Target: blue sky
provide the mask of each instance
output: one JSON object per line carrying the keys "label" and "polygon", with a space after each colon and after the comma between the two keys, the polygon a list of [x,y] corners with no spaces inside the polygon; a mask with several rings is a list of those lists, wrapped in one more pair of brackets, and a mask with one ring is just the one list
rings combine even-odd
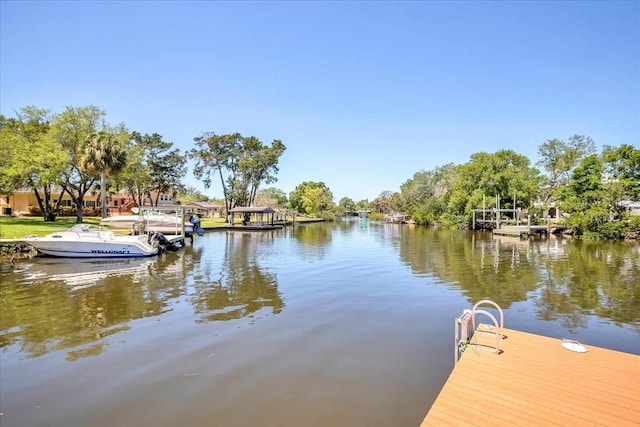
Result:
{"label": "blue sky", "polygon": [[[640,1],[443,2],[321,1],[278,2],[28,1],[0,1],[0,113],[11,117],[23,106],[34,105],[60,112],[67,106],[95,105],[107,111],[107,121],[144,133],[158,133],[184,151],[194,147],[193,138],[205,132],[250,134],[267,143],[279,138],[286,146],[275,186],[288,193],[303,181],[323,181],[331,189],[337,203],[341,197],[372,200],[384,191],[395,191],[416,172],[451,163],[464,164],[474,152],[512,149],[536,162],[538,146],[547,140],[579,134],[591,136],[598,145],[640,144]],[[221,197],[218,181],[204,194]],[[204,188],[189,174],[184,183]]]}

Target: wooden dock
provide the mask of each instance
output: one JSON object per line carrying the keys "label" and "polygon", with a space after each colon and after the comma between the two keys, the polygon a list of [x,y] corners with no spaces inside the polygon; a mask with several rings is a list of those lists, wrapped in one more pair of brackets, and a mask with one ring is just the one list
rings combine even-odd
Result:
{"label": "wooden dock", "polygon": [[[471,345],[467,347],[452,372],[421,426],[600,426],[640,426],[640,356],[586,345],[587,352],[582,353],[569,350],[562,346],[562,340],[507,329],[503,329],[504,339],[500,341],[501,354],[493,353]],[[471,339],[471,344],[479,344],[492,338],[476,332]]]}
{"label": "wooden dock", "polygon": [[493,229],[493,234],[506,236],[527,237],[533,235],[545,235],[549,233],[550,229],[546,226],[526,226],[504,226],[500,228]]}

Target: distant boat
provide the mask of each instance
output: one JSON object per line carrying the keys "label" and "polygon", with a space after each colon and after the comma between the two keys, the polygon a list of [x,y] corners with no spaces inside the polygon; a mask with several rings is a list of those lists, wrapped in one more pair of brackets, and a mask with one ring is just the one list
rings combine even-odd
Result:
{"label": "distant boat", "polygon": [[166,234],[182,234],[182,223],[184,222],[184,234],[191,235],[194,230],[194,226],[190,221],[184,221],[181,215],[175,214],[168,214],[155,210],[147,210],[143,209],[141,214],[138,208],[132,208],[133,215],[118,215],[105,218],[101,220],[100,225],[109,227],[113,229],[130,230],[140,234],[143,234],[150,231],[154,231]]}
{"label": "distant boat", "polygon": [[163,235],[158,233],[143,235],[119,236],[110,231],[94,225],[86,224],[78,224],[66,231],[57,232],[41,237],[27,237],[14,240],[33,246],[39,252],[46,255],[61,257],[84,258],[110,258],[143,257],[155,255],[159,252],[162,240],[166,241]]}

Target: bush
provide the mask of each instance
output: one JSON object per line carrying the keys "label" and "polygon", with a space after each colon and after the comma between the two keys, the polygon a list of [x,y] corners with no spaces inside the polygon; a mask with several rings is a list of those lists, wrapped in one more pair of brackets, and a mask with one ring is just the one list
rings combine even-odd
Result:
{"label": "bush", "polygon": [[603,224],[599,225],[595,233],[590,232],[588,236],[593,238],[612,239],[623,239],[626,234],[628,230],[628,224],[621,222],[610,222]]}
{"label": "bush", "polygon": [[379,212],[370,212],[368,216],[369,219],[373,221],[380,221],[384,219],[384,214],[383,214]]}
{"label": "bush", "polygon": [[567,219],[566,223],[568,227],[574,229],[574,235],[595,239],[636,239],[640,238],[640,216],[626,216],[624,219],[616,221],[609,221],[608,213],[602,208],[596,207],[581,213],[574,213]]}
{"label": "bush", "polygon": [[462,214],[457,215],[449,213],[446,213],[440,216],[440,224],[445,227],[459,229],[465,229],[470,228],[470,222],[468,217]]}
{"label": "bush", "polygon": [[596,206],[584,212],[574,212],[566,221],[567,228],[572,228],[574,231],[574,235],[578,236],[587,234],[589,235],[598,234],[598,228],[604,224],[608,223],[608,213],[604,208]]}
{"label": "bush", "polygon": [[316,217],[324,219],[326,221],[334,221],[336,217],[335,213],[330,211],[324,211],[315,215]]}

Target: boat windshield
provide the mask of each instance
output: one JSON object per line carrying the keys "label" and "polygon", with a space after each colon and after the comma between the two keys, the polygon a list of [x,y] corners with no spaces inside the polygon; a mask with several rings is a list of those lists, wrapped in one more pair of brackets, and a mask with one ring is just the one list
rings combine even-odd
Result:
{"label": "boat windshield", "polygon": [[83,233],[104,231],[104,229],[98,226],[91,224],[76,224],[71,228],[67,231],[72,232]]}

